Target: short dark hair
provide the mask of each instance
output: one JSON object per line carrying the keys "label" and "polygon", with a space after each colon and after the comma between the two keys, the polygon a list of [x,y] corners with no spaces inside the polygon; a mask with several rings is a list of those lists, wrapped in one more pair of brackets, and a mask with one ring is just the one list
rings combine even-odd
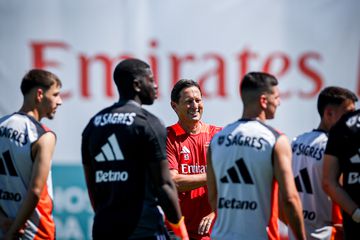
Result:
{"label": "short dark hair", "polygon": [[196,87],[199,89],[201,96],[202,94],[202,93],[201,89],[199,85],[196,81],[189,79],[180,79],[174,86],[171,92],[171,101],[178,103],[178,102],[180,98],[180,93],[183,89],[195,86]]}
{"label": "short dark hair", "polygon": [[56,84],[61,87],[63,85],[62,84],[59,78],[54,74],[48,71],[40,69],[32,69],[26,73],[22,80],[20,88],[23,95],[26,95],[31,90],[36,87],[40,87],[46,91],[54,84]]}
{"label": "short dark hair", "polygon": [[323,118],[324,111],[327,105],[340,105],[346,100],[350,100],[354,102],[358,100],[357,96],[351,91],[347,89],[340,87],[334,86],[330,86],[325,88],[324,88],[320,93],[318,97],[317,106],[318,112],[321,118],[322,116]]}
{"label": "short dark hair", "polygon": [[150,68],[149,64],[145,63],[145,62],[138,59],[133,58],[129,58],[122,61],[117,65],[114,71],[113,76],[114,81],[118,89],[120,95],[124,95],[126,96],[132,93],[132,85],[135,79],[139,77],[140,76],[145,76],[147,73],[147,69],[151,69]]}
{"label": "short dark hair", "polygon": [[244,76],[242,81],[240,85],[240,93],[243,100],[243,102],[245,102],[253,100],[258,97],[262,94],[267,93],[271,93],[272,91],[272,87],[277,86],[278,82],[276,78],[272,75],[264,72],[249,72]]}

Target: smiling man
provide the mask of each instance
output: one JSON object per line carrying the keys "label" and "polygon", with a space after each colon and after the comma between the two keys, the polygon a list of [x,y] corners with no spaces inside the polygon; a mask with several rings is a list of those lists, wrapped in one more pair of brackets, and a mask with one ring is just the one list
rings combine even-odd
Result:
{"label": "smiling man", "polygon": [[188,229],[190,239],[209,239],[211,229],[215,215],[211,210],[208,200],[208,191],[206,185],[207,178],[206,175],[206,152],[212,136],[221,129],[215,126],[209,125],[201,121],[204,108],[200,86],[194,80],[181,79],[175,85],[171,93],[171,105],[178,117],[178,122],[167,128],[167,141],[166,146],[171,176],[177,187],[182,212],[185,218],[185,222]]}

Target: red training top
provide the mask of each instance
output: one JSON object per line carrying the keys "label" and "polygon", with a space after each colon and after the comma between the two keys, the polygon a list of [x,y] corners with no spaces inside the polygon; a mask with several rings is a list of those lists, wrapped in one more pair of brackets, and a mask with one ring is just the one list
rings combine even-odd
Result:
{"label": "red training top", "polygon": [[[221,128],[201,122],[201,129],[199,134],[188,134],[178,123],[167,128],[167,143],[166,141],[167,156],[170,170],[177,169],[179,174],[184,174],[188,175],[206,173],[206,154],[210,141],[214,134],[221,130]],[[202,235],[204,236],[198,234],[198,227],[203,217],[211,213],[211,208],[208,201],[208,190],[206,186],[203,186],[193,190],[182,192],[178,192],[179,200],[182,212],[185,218],[185,222],[190,238],[206,240],[204,239],[210,239],[210,234]]]}

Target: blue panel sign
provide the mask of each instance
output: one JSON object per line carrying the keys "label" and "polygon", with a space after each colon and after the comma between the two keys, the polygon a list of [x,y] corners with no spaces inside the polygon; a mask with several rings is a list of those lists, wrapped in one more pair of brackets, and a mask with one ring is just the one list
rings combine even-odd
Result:
{"label": "blue panel sign", "polygon": [[56,233],[57,239],[91,239],[91,235],[93,220],[93,211],[89,199],[82,167],[81,165],[53,165],[52,170],[54,193],[54,215],[56,226]]}

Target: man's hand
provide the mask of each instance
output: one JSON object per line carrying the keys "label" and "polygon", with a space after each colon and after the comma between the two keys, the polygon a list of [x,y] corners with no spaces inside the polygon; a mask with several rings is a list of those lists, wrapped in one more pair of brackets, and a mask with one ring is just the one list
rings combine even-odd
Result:
{"label": "man's hand", "polygon": [[204,217],[203,218],[200,223],[199,226],[198,230],[198,234],[203,235],[209,233],[209,231],[212,225],[215,218],[215,212],[211,212],[210,214]]}
{"label": "man's hand", "polygon": [[1,231],[6,235],[4,235],[4,239],[9,239],[11,240],[17,237],[21,237],[25,232],[25,230],[24,229],[27,224],[17,232],[15,232],[11,231],[11,226],[14,221],[15,220],[2,216],[0,213],[0,227]]}

